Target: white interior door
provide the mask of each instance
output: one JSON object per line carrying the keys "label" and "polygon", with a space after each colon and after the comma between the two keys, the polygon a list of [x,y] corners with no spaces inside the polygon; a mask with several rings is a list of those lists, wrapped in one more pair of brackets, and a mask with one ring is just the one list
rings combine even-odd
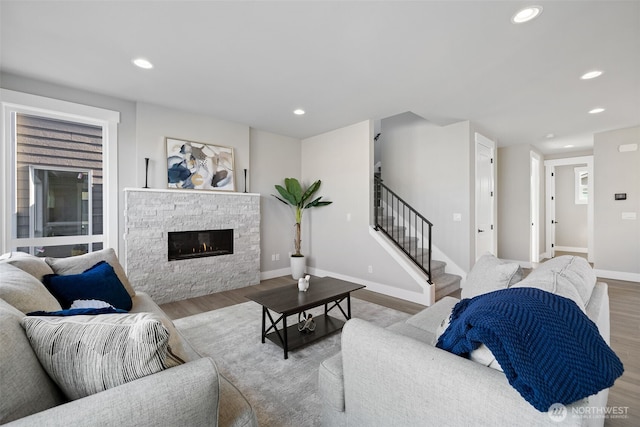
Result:
{"label": "white interior door", "polygon": [[475,256],[476,260],[487,251],[497,255],[494,218],[495,208],[494,168],[495,166],[494,159],[495,143],[480,134],[475,133],[476,153],[475,208]]}

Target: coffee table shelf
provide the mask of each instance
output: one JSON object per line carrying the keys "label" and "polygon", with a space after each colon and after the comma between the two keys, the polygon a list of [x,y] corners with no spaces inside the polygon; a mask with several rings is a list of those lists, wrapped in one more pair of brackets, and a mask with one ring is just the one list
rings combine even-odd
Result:
{"label": "coffee table shelf", "polygon": [[[346,322],[328,315],[321,314],[313,318],[315,322],[316,326],[315,330],[311,332],[299,332],[297,323],[291,326],[287,327],[288,350],[293,350],[304,346],[342,329],[342,328]],[[272,332],[266,335],[266,338],[270,340],[282,348],[284,348],[279,336],[276,332]]]}

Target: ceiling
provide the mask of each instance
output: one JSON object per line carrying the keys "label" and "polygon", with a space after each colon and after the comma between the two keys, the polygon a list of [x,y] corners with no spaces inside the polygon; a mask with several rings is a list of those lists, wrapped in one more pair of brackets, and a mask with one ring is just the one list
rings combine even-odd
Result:
{"label": "ceiling", "polygon": [[[544,9],[538,18],[522,25],[511,24],[511,17],[526,4],[520,1],[144,1],[0,1],[1,71],[126,99],[201,113],[283,135],[302,139],[368,119],[379,119],[410,111],[440,126],[469,119],[498,141],[498,145],[532,144],[546,154],[592,148],[593,133],[640,125],[640,1],[534,1]],[[146,57],[155,67],[149,71],[131,65],[135,57]],[[605,71],[601,78],[581,80],[580,75],[594,69]],[[601,114],[587,114],[594,107],[606,108]],[[303,116],[292,114],[297,107],[307,111]]]}

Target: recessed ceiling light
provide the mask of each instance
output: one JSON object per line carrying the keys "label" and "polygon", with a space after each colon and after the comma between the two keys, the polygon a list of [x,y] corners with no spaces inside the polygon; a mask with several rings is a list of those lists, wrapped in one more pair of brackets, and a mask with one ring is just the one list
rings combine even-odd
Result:
{"label": "recessed ceiling light", "polygon": [[149,61],[147,59],[141,58],[137,58],[132,61],[134,65],[144,69],[151,69],[153,68],[153,64]]}
{"label": "recessed ceiling light", "polygon": [[575,146],[571,144],[567,144],[569,145],[566,145],[562,148],[572,148]]}
{"label": "recessed ceiling light", "polygon": [[589,114],[596,114],[601,113],[606,110],[605,109],[600,107],[596,108],[595,108],[589,111]]}
{"label": "recessed ceiling light", "polygon": [[523,23],[527,22],[532,20],[541,14],[543,9],[541,6],[529,6],[519,11],[512,17],[511,21],[516,24]]}
{"label": "recessed ceiling light", "polygon": [[581,79],[586,80],[592,79],[600,76],[603,72],[599,70],[594,70],[586,73],[581,76]]}
{"label": "recessed ceiling light", "polygon": [[297,109],[293,111],[294,114],[299,115],[304,115],[305,113],[306,112],[302,109]]}
{"label": "recessed ceiling light", "polygon": [[555,136],[555,134],[551,133],[549,133],[544,136],[548,139],[553,139]]}

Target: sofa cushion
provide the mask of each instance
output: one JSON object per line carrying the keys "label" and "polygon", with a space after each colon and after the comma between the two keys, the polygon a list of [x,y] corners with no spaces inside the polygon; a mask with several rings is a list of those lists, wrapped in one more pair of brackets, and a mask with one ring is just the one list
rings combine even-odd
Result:
{"label": "sofa cushion", "polygon": [[566,255],[553,258],[543,263],[530,274],[536,275],[546,271],[552,271],[558,274],[568,281],[577,291],[585,307],[588,303],[597,281],[596,275],[586,259],[582,257]]}
{"label": "sofa cushion", "polygon": [[24,313],[40,310],[49,311],[61,310],[61,306],[53,295],[46,289],[44,285],[33,276],[17,267],[8,263],[0,263],[0,298],[19,310]]}
{"label": "sofa cushion", "polygon": [[148,313],[137,314],[108,314],[96,316],[54,317],[24,317],[22,323],[31,344],[41,364],[70,400],[78,399],[160,371],[164,369],[182,363],[168,352],[169,333],[155,316]]}
{"label": "sofa cushion", "polygon": [[421,340],[422,341],[434,345],[433,339],[439,327],[444,319],[449,317],[452,309],[458,301],[458,299],[448,296],[441,299],[431,306],[417,313],[406,320],[406,323],[414,327],[424,331],[429,335],[430,339],[429,341]]}
{"label": "sofa cushion", "polygon": [[46,263],[44,259],[24,252],[10,252],[1,256],[0,259],[0,263],[5,263],[10,264],[28,273],[34,277],[41,282],[44,275],[54,273],[50,266]]}
{"label": "sofa cushion", "polygon": [[129,311],[132,306],[132,299],[119,279],[111,265],[104,261],[100,261],[99,263],[80,274],[59,275],[55,274],[44,276],[43,280],[45,285],[60,303],[63,308],[69,308],[75,300],[95,299],[104,301],[116,308]]}
{"label": "sofa cushion", "polygon": [[110,248],[98,251],[89,253],[82,255],[63,258],[53,258],[49,257],[45,258],[46,263],[50,266],[55,274],[62,275],[79,274],[89,269],[101,261],[105,261],[112,266],[116,274],[124,286],[131,297],[135,296],[135,292],[129,281],[123,268],[118,260],[114,250]]}
{"label": "sofa cushion", "polygon": [[40,364],[20,323],[24,315],[6,302],[0,299],[0,377],[2,382],[1,386],[0,411],[0,425],[50,408],[65,402],[66,400],[61,392]]}
{"label": "sofa cushion", "polygon": [[522,288],[527,287],[540,289],[569,299],[575,302],[582,311],[585,312],[585,304],[575,286],[564,276],[558,272],[551,269],[546,269],[537,271],[535,270],[522,281],[513,286],[515,288]]}
{"label": "sofa cushion", "polygon": [[518,263],[509,263],[499,259],[492,254],[487,252],[479,258],[467,276],[462,292],[462,298],[472,298],[478,295],[494,291],[500,289],[505,289],[522,280],[522,269]]}

